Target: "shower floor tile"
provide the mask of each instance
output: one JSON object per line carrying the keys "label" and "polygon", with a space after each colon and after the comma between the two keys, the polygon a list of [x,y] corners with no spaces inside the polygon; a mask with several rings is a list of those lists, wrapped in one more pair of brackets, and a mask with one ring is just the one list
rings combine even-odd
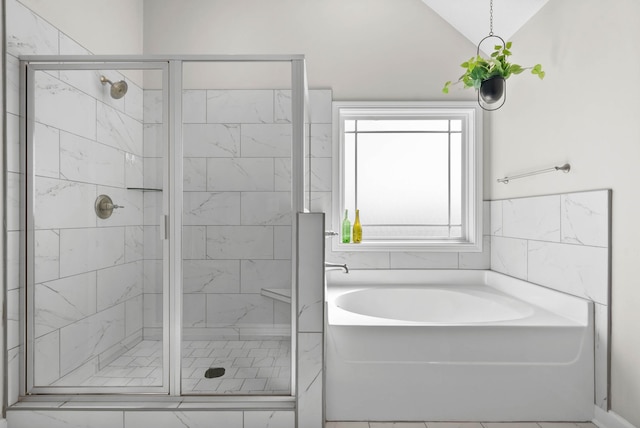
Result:
{"label": "shower floor tile", "polygon": [[[291,353],[289,340],[253,340],[239,341],[235,340],[217,341],[184,341],[182,348],[183,357],[182,372],[182,393],[187,394],[261,394],[288,395],[290,386],[290,367]],[[84,386],[153,386],[162,384],[162,341],[145,340],[127,351],[82,384]],[[208,379],[204,377],[206,370],[218,367],[225,368],[225,373],[222,377]]]}

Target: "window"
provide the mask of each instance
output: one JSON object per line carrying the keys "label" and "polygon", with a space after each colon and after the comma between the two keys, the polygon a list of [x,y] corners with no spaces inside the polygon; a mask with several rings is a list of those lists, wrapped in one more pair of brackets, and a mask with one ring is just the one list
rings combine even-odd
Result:
{"label": "window", "polygon": [[349,220],[354,223],[355,209],[359,210],[363,233],[362,244],[342,244],[338,238],[333,240],[333,249],[340,251],[392,250],[411,251],[480,251],[482,243],[482,166],[481,111],[477,103],[465,102],[397,103],[377,102],[333,102],[335,150],[334,156],[333,223],[334,230],[340,231],[346,209],[349,213]]}

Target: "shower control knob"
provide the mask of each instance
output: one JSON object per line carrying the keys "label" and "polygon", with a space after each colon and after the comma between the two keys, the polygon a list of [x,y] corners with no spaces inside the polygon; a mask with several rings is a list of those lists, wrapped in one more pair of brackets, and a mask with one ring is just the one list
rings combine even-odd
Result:
{"label": "shower control knob", "polygon": [[105,219],[110,217],[114,209],[124,208],[124,206],[114,204],[112,200],[109,196],[105,195],[99,195],[95,202],[94,208],[97,216],[102,219]]}

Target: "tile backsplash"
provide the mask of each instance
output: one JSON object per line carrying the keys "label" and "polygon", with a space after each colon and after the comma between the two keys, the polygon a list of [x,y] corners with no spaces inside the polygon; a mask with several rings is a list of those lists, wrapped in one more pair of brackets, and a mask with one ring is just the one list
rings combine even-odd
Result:
{"label": "tile backsplash", "polygon": [[491,270],[499,272],[582,298],[593,301],[595,308],[595,339],[596,404],[606,410],[608,397],[608,358],[610,322],[610,209],[611,191],[607,190],[592,191],[491,201],[491,219],[490,223],[491,243]]}

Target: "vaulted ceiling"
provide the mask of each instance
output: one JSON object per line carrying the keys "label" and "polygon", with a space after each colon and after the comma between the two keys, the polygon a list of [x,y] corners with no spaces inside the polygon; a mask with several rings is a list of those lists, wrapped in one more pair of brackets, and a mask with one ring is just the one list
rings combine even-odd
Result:
{"label": "vaulted ceiling", "polygon": [[[474,44],[478,44],[482,38],[489,34],[490,26],[490,0],[421,0],[426,4]],[[493,0],[493,32],[507,41],[532,17],[546,4],[548,0]]]}

